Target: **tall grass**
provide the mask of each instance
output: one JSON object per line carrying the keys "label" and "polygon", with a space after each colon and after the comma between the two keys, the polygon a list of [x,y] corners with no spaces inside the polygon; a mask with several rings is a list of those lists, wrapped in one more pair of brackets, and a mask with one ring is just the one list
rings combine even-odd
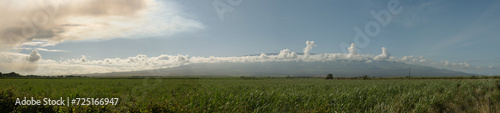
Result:
{"label": "tall grass", "polygon": [[[428,80],[424,79],[414,80],[409,79],[345,80],[326,80],[321,78],[273,79],[212,78],[192,79],[184,79],[180,78],[172,79],[167,78],[159,79],[107,79],[85,78],[70,78],[66,79],[0,79],[0,112],[22,111],[31,112],[35,111],[46,112],[69,112],[73,111],[94,112],[103,111],[126,112],[193,112],[197,111],[206,112],[338,112],[500,112],[500,81],[495,79],[436,79]],[[120,98],[118,105],[96,106],[14,106],[15,99],[24,97],[47,98],[67,97],[72,98],[80,97],[85,98]]]}

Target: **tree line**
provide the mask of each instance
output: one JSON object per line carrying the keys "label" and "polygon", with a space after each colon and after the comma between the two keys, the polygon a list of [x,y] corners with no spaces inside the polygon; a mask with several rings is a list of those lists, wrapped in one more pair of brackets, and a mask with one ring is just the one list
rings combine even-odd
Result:
{"label": "tree line", "polygon": [[15,72],[5,73],[0,72],[0,77],[88,77],[86,76],[80,76],[70,75],[62,76],[64,75],[56,76],[48,76],[32,75],[26,75],[24,76],[20,74]]}
{"label": "tree line", "polygon": [[0,72],[0,77],[21,77],[21,75],[17,73],[13,72],[9,73],[4,73]]}

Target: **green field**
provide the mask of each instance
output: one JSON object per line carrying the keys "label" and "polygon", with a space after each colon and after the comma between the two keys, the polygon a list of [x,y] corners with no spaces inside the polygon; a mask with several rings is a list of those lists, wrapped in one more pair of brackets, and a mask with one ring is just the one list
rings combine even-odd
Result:
{"label": "green field", "polygon": [[[58,78],[0,79],[0,112],[31,112],[35,111],[44,112],[69,112],[73,111],[94,112],[104,111],[117,112],[193,112],[197,111],[206,112],[336,112],[451,112],[500,112],[500,79],[373,79],[327,80],[320,78],[237,78],[232,78]],[[116,98],[120,99],[118,105],[94,106],[14,106],[16,99],[25,97],[44,98]]]}

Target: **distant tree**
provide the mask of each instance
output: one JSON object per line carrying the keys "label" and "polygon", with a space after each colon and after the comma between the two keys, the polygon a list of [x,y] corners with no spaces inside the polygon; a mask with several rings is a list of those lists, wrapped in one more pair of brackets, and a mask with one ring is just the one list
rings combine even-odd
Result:
{"label": "distant tree", "polygon": [[21,76],[20,75],[20,74],[13,72],[12,72],[8,74],[8,76],[13,77]]}
{"label": "distant tree", "polygon": [[324,79],[333,79],[333,75],[332,74],[328,74],[326,78]]}
{"label": "distant tree", "polygon": [[0,71],[0,77],[2,77],[2,73]]}
{"label": "distant tree", "polygon": [[364,75],[363,78],[364,79],[368,79],[368,75]]}

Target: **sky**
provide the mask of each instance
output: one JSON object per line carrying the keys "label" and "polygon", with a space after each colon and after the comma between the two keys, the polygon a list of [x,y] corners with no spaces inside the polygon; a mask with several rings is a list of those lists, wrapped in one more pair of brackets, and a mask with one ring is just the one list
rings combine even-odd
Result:
{"label": "sky", "polygon": [[[0,20],[0,72],[18,72],[22,74],[55,75],[101,73],[131,71],[173,67],[195,63],[234,62],[303,61],[346,60],[389,61],[421,65],[487,75],[500,75],[500,55],[498,51],[500,39],[500,1],[488,0],[477,2],[458,0],[318,0],[311,1],[297,0],[154,0],[131,1],[111,0],[106,1],[92,0],[76,0],[72,1],[50,0],[39,1],[3,0],[0,4],[2,8]],[[262,54],[256,58],[240,57],[249,54]],[[260,53],[281,53],[273,56]],[[309,55],[301,55],[296,53],[309,53]]]}

